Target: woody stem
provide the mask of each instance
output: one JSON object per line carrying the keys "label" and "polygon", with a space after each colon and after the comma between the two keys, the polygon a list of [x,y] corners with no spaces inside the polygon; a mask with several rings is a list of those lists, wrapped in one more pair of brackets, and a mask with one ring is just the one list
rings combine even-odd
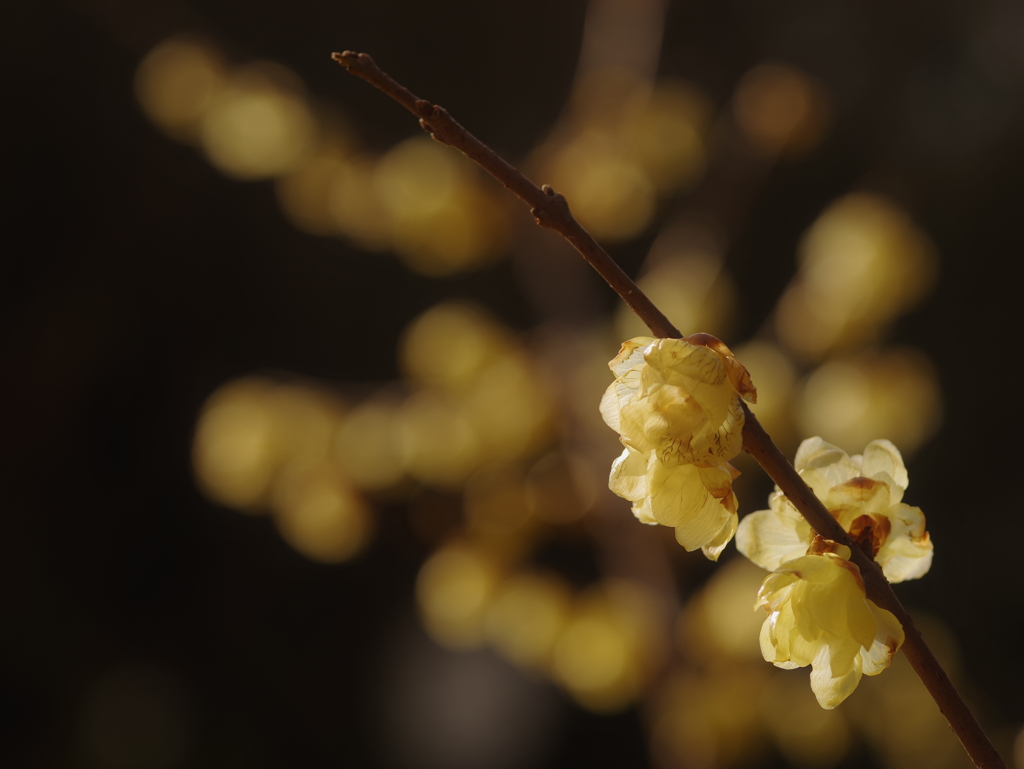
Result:
{"label": "woody stem", "polygon": [[[561,234],[658,337],[679,338],[683,336],[591,236],[574,218],[564,197],[546,185],[539,187],[453,119],[442,107],[421,99],[382,71],[367,54],[348,51],[331,56],[351,73],[378,88],[415,115],[421,125],[434,139],[462,151],[529,206],[537,224]],[[895,614],[905,631],[904,652],[978,769],[1007,769],[1004,763],[929,648],[876,563],[859,548],[824,507],[744,404],[743,448],[752,455],[819,535],[850,547],[853,561],[859,566],[868,596],[879,606]]]}

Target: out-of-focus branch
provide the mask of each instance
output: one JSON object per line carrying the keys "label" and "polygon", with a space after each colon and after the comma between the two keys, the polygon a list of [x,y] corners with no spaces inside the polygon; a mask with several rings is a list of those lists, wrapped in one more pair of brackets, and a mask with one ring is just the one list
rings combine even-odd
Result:
{"label": "out-of-focus branch", "polygon": [[[576,80],[594,70],[611,65],[629,71],[646,80],[653,80],[658,68],[667,0],[589,0]],[[614,51],[614,57],[607,56],[610,50]]]}
{"label": "out-of-focus branch", "polygon": [[[436,139],[463,152],[527,204],[538,224],[558,232],[571,244],[657,336],[679,338],[681,334],[574,218],[564,197],[547,186],[539,187],[455,121],[443,108],[417,97],[381,70],[367,54],[347,52],[333,54],[332,58],[352,73],[383,91],[419,118],[420,125]],[[856,545],[818,499],[774,443],[751,412],[744,406],[746,418],[743,434],[745,450],[753,456],[819,535],[849,547],[863,577],[868,596],[878,605],[893,613],[903,626],[906,638],[903,650],[978,769],[1007,769],[1004,763],[923,639],[882,573],[882,569]]]}

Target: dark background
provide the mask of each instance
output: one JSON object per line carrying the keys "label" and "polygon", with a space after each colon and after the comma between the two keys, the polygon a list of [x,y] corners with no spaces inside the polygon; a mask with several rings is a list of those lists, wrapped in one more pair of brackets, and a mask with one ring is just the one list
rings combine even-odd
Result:
{"label": "dark background", "polygon": [[[222,176],[193,149],[168,140],[143,117],[131,93],[135,67],[151,46],[178,30],[202,31],[239,59],[270,58],[294,68],[315,95],[344,106],[368,148],[383,150],[417,130],[397,107],[342,72],[327,56],[334,49],[364,50],[513,159],[522,157],[558,116],[576,65],[586,2],[490,2],[132,2],[78,0],[65,4],[14,2],[3,9],[5,147],[1,183],[5,231],[0,282],[0,612],[0,762],[9,767],[107,766],[90,751],[96,708],[111,680],[160,689],[189,726],[182,766],[391,766],[378,696],[395,628],[413,624],[411,584],[426,551],[389,510],[371,549],[351,564],[313,565],[287,547],[268,523],[215,506],[195,490],[188,458],[195,417],[204,399],[223,381],[255,371],[283,370],[338,383],[395,378],[394,341],[410,319],[442,298],[473,297],[514,327],[527,329],[539,320],[504,266],[441,281],[413,275],[391,258],[368,258],[341,241],[304,236],[280,215],[271,183],[239,183]],[[870,178],[905,205],[939,246],[941,279],[927,301],[895,325],[889,340],[923,348],[937,364],[946,405],[943,429],[910,463],[914,503],[926,510],[938,555],[928,579],[899,589],[906,603],[944,617],[957,635],[966,668],[993,723],[1016,730],[1024,719],[1024,660],[1020,657],[1021,547],[1018,386],[1021,177],[1024,172],[1024,5],[1013,2],[879,4],[820,2],[677,2],[669,10],[661,72],[690,79],[723,106],[742,73],[767,57],[791,62],[823,80],[834,103],[833,129],[814,153],[773,171],[727,255],[744,307],[740,339],[759,327],[792,274],[796,239],[825,205]],[[552,692],[553,735],[537,766],[640,765],[645,754],[637,715],[587,716]],[[353,369],[343,351],[357,335],[378,338],[377,352]],[[638,240],[613,252],[630,271],[636,269],[649,241]]]}

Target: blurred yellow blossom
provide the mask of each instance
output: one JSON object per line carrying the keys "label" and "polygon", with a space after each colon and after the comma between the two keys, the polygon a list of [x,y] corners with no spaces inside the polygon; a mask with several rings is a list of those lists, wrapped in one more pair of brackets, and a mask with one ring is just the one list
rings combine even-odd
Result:
{"label": "blurred yellow blossom", "polygon": [[785,670],[812,665],[811,687],[820,705],[826,709],[834,708],[853,692],[863,675],[876,675],[886,668],[904,641],[903,629],[895,616],[867,599],[859,568],[849,561],[851,549],[817,536],[807,555],[787,562],[766,578],[758,594],[757,606],[764,607],[768,614],[759,635],[764,659]]}
{"label": "blurred yellow blossom", "polygon": [[608,364],[617,377],[602,397],[601,412],[606,423],[618,432],[625,449],[612,467],[609,483],[611,490],[633,503],[633,513],[643,522],[674,526],[677,539],[688,551],[700,548],[714,561],[736,531],[737,503],[731,486],[735,471],[728,463],[742,448],[743,411],[739,399],[756,400],[756,393],[748,373],[720,340],[703,333],[681,339],[656,339],[640,336],[624,343],[618,355]]}
{"label": "blurred yellow blossom", "polygon": [[551,651],[551,675],[580,705],[594,712],[610,713],[623,710],[641,697],[655,672],[663,668],[666,652],[662,637],[658,632],[658,607],[656,599],[647,588],[638,583],[609,578],[597,583],[574,598],[567,610]]}
{"label": "blurred yellow blossom", "polygon": [[[868,444],[863,454],[851,456],[816,436],[804,441],[796,454],[795,467],[822,502],[853,539],[871,547],[871,551],[890,583],[924,576],[932,564],[933,548],[922,511],[901,502],[909,478],[899,451],[887,440],[875,440]],[[737,536],[737,548],[745,555],[763,568],[773,570],[790,560],[804,555],[814,536],[810,526],[780,490],[776,489],[769,499],[770,509],[752,513],[741,522]]]}

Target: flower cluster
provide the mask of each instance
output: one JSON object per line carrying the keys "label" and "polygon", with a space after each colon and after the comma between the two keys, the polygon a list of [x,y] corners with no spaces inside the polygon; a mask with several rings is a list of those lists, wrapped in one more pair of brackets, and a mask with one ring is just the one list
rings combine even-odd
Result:
{"label": "flower cluster", "polygon": [[[812,665],[811,686],[821,707],[831,710],[853,692],[863,675],[876,675],[886,668],[905,638],[897,617],[868,600],[860,570],[851,560],[851,548],[819,537],[778,487],[769,499],[769,509],[750,514],[738,525],[737,502],[731,486],[736,472],[728,462],[741,451],[744,414],[741,398],[754,402],[757,396],[748,373],[722,342],[704,333],[681,339],[635,338],[625,343],[609,365],[616,377],[603,396],[600,411],[606,423],[618,432],[625,451],[613,463],[609,484],[612,491],[631,501],[634,514],[641,522],[674,526],[678,542],[688,550],[700,549],[714,561],[735,534],[738,549],[753,562],[772,572],[764,581],[755,604],[768,612],[759,637],[763,657],[783,669]],[[909,478],[900,453],[888,440],[873,440],[860,455],[850,455],[817,437],[802,442],[795,459],[796,470],[857,545],[872,555],[890,582],[921,577],[932,563],[932,546],[921,510],[902,503]]]}
{"label": "flower cluster", "polygon": [[[850,549],[817,536],[779,488],[769,497],[769,509],[752,513],[741,522],[737,535],[737,548],[755,563],[771,571],[760,590],[757,605],[765,608],[769,615],[761,630],[761,648],[765,659],[784,669],[812,665],[811,686],[821,706],[830,709],[839,704],[855,689],[862,675],[874,675],[886,668],[903,641],[903,631],[895,617],[866,598],[859,568],[850,562]],[[793,465],[854,542],[871,554],[890,583],[923,576],[931,566],[933,549],[922,511],[901,502],[909,478],[900,453],[888,440],[871,441],[862,455],[850,455],[816,437],[802,442]]]}
{"label": "flower cluster", "polygon": [[820,705],[826,709],[834,708],[853,692],[863,675],[876,675],[886,668],[904,641],[903,629],[895,616],[867,599],[860,571],[849,559],[852,551],[847,547],[817,536],[805,555],[788,561],[769,575],[759,591],[757,606],[764,607],[768,614],[759,635],[764,659],[785,670],[812,665],[811,687]]}
{"label": "flower cluster", "polygon": [[754,402],[757,396],[748,373],[721,341],[704,333],[680,339],[656,339],[642,336],[627,341],[609,365],[616,377],[601,401],[601,413],[606,423],[619,433],[624,450],[612,466],[609,483],[611,490],[633,503],[633,513],[644,523],[674,526],[677,540],[687,550],[702,549],[706,556],[714,561],[737,531],[737,502],[731,486],[736,472],[728,462],[741,451],[744,414],[739,398]]}
{"label": "flower cluster", "polygon": [[[900,453],[888,440],[876,440],[867,445],[863,454],[852,456],[816,437],[804,441],[797,452],[794,464],[801,476],[853,540],[869,549],[890,583],[924,576],[931,567],[933,548],[922,511],[901,502],[908,483],[908,475]],[[749,559],[765,569],[774,570],[790,560],[804,555],[815,536],[810,526],[782,492],[777,489],[769,498],[769,509],[756,512],[744,518],[737,533],[737,548]]]}

